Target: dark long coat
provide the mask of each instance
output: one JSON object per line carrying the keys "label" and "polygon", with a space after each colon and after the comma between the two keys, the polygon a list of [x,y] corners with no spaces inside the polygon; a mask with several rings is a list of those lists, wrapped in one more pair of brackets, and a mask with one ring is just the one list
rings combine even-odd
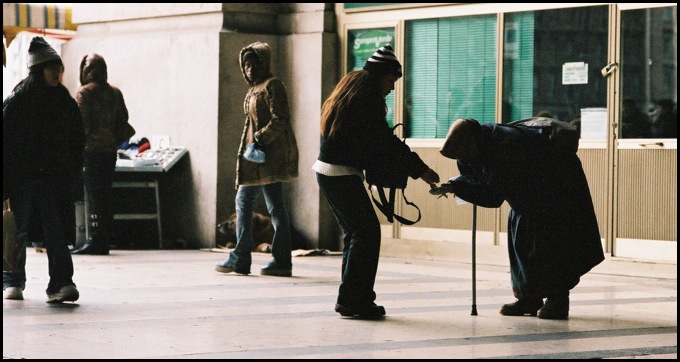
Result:
{"label": "dark long coat", "polygon": [[478,131],[476,137],[480,152],[478,158],[468,163],[457,161],[461,176],[450,180],[455,194],[462,199],[482,207],[497,208],[506,200],[511,208],[508,218],[508,244],[513,292],[517,298],[540,297],[564,293],[577,285],[582,275],[604,260],[604,255],[591,196],[581,162],[575,153],[558,151],[552,148],[547,138],[541,135],[535,130],[484,123]]}

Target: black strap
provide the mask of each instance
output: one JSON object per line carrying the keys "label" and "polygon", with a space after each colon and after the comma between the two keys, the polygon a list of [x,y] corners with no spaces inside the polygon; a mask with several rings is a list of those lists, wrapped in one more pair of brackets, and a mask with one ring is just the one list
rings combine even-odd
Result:
{"label": "black strap", "polygon": [[407,199],[405,195],[404,190],[402,190],[402,195],[404,200],[406,204],[414,207],[418,212],[418,216],[416,220],[414,221],[405,218],[399,215],[395,214],[394,215],[395,218],[401,223],[405,225],[412,225],[420,221],[421,217],[421,212],[419,208],[416,204],[411,202]]}
{"label": "black strap", "polygon": [[[368,185],[369,190],[372,199],[377,208],[384,214],[389,222],[393,222],[395,219],[405,225],[412,225],[420,221],[422,215],[420,209],[416,204],[411,202],[406,198],[404,190],[402,188],[402,195],[406,204],[415,207],[418,212],[418,218],[414,221],[394,213],[394,207],[396,188],[389,188],[389,199],[387,199],[384,189],[376,186],[380,200],[379,202],[373,195],[372,185]],[[394,132],[398,126],[404,126],[403,122],[395,125],[390,129]]]}
{"label": "black strap", "polygon": [[369,189],[373,201],[377,208],[385,215],[389,222],[393,222],[395,219],[405,225],[412,225],[420,221],[422,215],[418,206],[407,199],[403,189],[402,192],[402,196],[406,204],[414,207],[418,212],[418,216],[416,220],[411,220],[394,213],[394,205],[396,190],[395,188],[389,188],[389,200],[386,196],[383,188],[375,187],[377,188],[380,201],[376,199],[372,190],[374,188],[369,185]]}

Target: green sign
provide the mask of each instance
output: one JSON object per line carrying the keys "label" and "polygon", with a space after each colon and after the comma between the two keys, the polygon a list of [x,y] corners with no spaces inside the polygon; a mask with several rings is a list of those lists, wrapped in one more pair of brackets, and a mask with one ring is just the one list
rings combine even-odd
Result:
{"label": "green sign", "polygon": [[394,28],[383,28],[385,29],[356,30],[350,31],[348,35],[348,56],[347,71],[357,70],[362,68],[369,57],[379,48],[386,44],[390,44],[394,47]]}
{"label": "green sign", "polygon": [[[391,44],[394,48],[394,28],[388,28],[369,29],[355,30],[350,30],[348,34],[348,45],[347,72],[355,70],[362,69],[367,59],[371,57],[374,52],[386,44]],[[388,106],[387,121],[390,126],[394,126],[394,91],[387,96],[386,101]]]}

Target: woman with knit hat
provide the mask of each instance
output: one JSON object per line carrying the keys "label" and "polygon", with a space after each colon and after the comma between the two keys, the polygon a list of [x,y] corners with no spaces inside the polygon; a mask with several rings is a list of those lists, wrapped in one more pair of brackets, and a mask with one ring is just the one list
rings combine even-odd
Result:
{"label": "woman with knit hat", "polygon": [[63,195],[71,195],[71,205],[80,181],[84,143],[82,119],[77,103],[61,83],[61,79],[64,69],[60,55],[41,37],[34,37],[30,43],[28,61],[29,75],[19,83],[3,103],[3,200],[9,199],[15,215],[17,226],[18,257],[16,268],[13,272],[3,272],[4,299],[22,299],[26,281],[25,265],[28,230],[36,212],[40,215],[48,255],[49,281],[47,291],[47,303],[60,303],[66,301],[76,301],[80,296],[72,279],[74,270],[66,238],[64,222],[61,212]]}
{"label": "woman with knit hat", "polygon": [[[288,277],[292,276],[292,266],[291,253],[292,249],[291,228],[283,192],[283,183],[298,177],[298,150],[296,140],[290,120],[288,99],[285,84],[271,73],[271,49],[267,43],[255,42],[241,49],[238,57],[244,79],[249,86],[244,102],[245,121],[236,166],[236,229],[237,243],[227,259],[217,264],[215,270],[222,273],[250,274],[252,259],[251,255],[253,239],[253,208],[257,197],[263,193],[274,229],[272,244],[272,260],[259,271],[261,275]],[[253,149],[258,156],[250,157]]]}
{"label": "woman with knit hat", "polygon": [[320,124],[321,140],[319,157],[312,168],[316,171],[319,187],[329,204],[344,235],[342,275],[335,311],[344,316],[366,319],[379,319],[385,315],[385,308],[375,304],[376,294],[373,290],[378,266],[381,238],[380,222],[364,186],[364,171],[387,165],[403,169],[414,179],[421,179],[433,188],[439,181],[439,175],[424,163],[419,156],[397,137],[393,133],[386,121],[387,107],[385,98],[394,88],[394,84],[402,75],[402,68],[389,43],[376,51],[367,61],[363,69],[350,72],[342,78],[323,105]]}

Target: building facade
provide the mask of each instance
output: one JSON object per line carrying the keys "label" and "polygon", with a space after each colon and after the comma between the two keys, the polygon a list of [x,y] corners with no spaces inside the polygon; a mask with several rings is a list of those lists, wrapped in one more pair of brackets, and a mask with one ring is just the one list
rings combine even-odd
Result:
{"label": "building facade", "polygon": [[[339,251],[341,240],[335,221],[318,188],[311,166],[318,154],[320,105],[342,75],[360,66],[377,47],[391,42],[405,70],[389,100],[389,123],[400,124],[400,136],[445,179],[458,175],[455,163],[438,154],[449,126],[456,118],[469,117],[484,122],[505,123],[547,112],[555,119],[572,122],[582,131],[578,154],[585,168],[596,209],[603,246],[611,256],[677,264],[677,134],[635,133],[624,106],[634,102],[649,122],[657,117],[655,104],[670,100],[677,130],[677,9],[676,3],[508,4],[409,3],[205,4],[73,4],[73,22],[78,24],[77,34],[61,48],[66,67],[65,84],[74,92],[78,84],[78,65],[82,56],[94,50],[107,59],[110,81],[123,90],[137,135],[169,134],[171,143],[189,149],[188,161],[162,186],[165,239],[184,239],[189,247],[214,247],[219,237],[215,226],[234,211],[234,173],[237,149],[243,124],[242,103],[247,88],[238,65],[238,50],[255,41],[267,41],[274,51],[273,70],[286,84],[291,102],[291,114],[300,150],[300,177],[285,187],[292,221],[311,246]],[[422,209],[422,221],[412,226],[392,224],[381,218],[386,254],[397,244],[426,258],[453,243],[471,243],[472,206],[430,196],[426,184],[409,182],[408,197]],[[478,209],[476,220],[477,242],[504,248],[508,206],[497,209]]]}

